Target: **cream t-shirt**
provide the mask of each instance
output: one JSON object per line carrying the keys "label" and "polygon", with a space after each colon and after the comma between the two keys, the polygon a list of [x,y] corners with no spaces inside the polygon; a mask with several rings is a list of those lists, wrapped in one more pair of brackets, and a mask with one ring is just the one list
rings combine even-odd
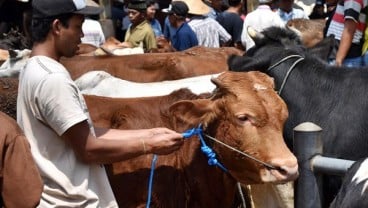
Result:
{"label": "cream t-shirt", "polygon": [[43,56],[36,56],[29,59],[24,69],[21,71],[19,79],[19,88],[17,104],[17,122],[23,130],[31,146],[31,152],[40,171],[44,184],[44,188],[39,207],[99,207],[103,208],[110,207],[118,207],[109,183],[104,167],[101,165],[90,165],[80,162],[77,158],[72,148],[65,143],[60,136],[67,130],[74,125],[84,120],[88,120],[92,131],[94,133],[84,99],[77,87],[74,83],[66,69],[58,62],[50,58]]}

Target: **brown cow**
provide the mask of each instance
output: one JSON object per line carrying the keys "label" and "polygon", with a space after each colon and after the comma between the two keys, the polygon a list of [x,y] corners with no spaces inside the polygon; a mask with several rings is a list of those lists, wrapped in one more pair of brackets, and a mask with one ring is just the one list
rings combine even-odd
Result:
{"label": "brown cow", "polygon": [[[122,42],[113,37],[110,37],[106,39],[106,41],[99,48],[91,44],[82,43],[78,46],[79,48],[77,52],[76,51],[76,55],[89,56],[110,55],[119,55],[119,51],[115,53],[115,50],[123,49],[122,45],[121,47]],[[148,52],[152,53],[157,53],[174,52],[176,51],[167,40],[163,37],[158,37],[156,38],[157,44],[157,48],[153,49]]]}
{"label": "brown cow", "polygon": [[78,49],[76,53],[76,55],[85,56],[94,56],[95,54],[95,52],[98,48],[95,46],[91,44],[86,43],[82,43],[78,45]]}
{"label": "brown cow", "polygon": [[195,47],[185,51],[168,53],[157,53],[141,54],[121,56],[75,56],[71,58],[62,58],[61,62],[69,71],[73,80],[77,79],[81,75],[89,71],[96,70],[103,70],[116,77],[130,81],[141,82],[154,82],[166,80],[172,80],[191,77],[200,75],[213,74],[225,71],[228,69],[227,60],[230,54],[235,54],[242,55],[242,51],[232,47],[224,48],[215,48]]}
{"label": "brown cow", "polygon": [[311,48],[315,46],[322,41],[324,37],[323,32],[326,22],[326,20],[322,19],[316,19],[308,20],[310,19],[296,18],[298,19],[293,19],[288,21],[286,25],[288,27],[297,31],[300,35],[301,40],[303,45],[308,48]]}
{"label": "brown cow", "polygon": [[[228,169],[226,173],[222,169],[207,165],[207,158],[201,153],[200,142],[196,136],[187,139],[181,149],[174,153],[158,157],[154,172],[151,207],[230,207],[235,196],[237,180],[244,184],[272,182],[283,182],[294,180],[297,176],[297,163],[296,159],[286,146],[283,140],[282,133],[283,125],[288,115],[286,105],[274,91],[273,79],[260,72],[241,73],[225,72],[212,81],[217,87],[212,94],[207,96],[203,95],[198,96],[185,89],[177,91],[167,96],[129,99],[85,96],[91,117],[96,126],[126,129],[148,128],[160,126],[165,126],[180,132],[202,124],[205,133],[215,138],[220,142],[215,142],[204,136],[206,143],[216,152],[218,160]],[[143,207],[147,199],[147,189],[152,155],[145,155],[140,157],[106,166],[112,188],[120,206],[125,207]],[[238,150],[242,153],[246,153],[274,167],[270,168],[220,144],[222,142]]]}

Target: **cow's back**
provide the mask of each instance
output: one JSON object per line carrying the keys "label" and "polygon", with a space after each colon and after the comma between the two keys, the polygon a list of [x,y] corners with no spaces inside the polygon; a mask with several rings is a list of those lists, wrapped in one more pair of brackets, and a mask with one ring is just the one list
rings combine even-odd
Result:
{"label": "cow's back", "polygon": [[235,54],[240,55],[242,52],[234,48],[222,48],[218,49],[198,47],[186,51],[167,53],[151,53],[120,56],[75,56],[71,58],[62,58],[60,61],[69,71],[73,80],[77,79],[81,75],[89,71],[96,70],[103,70],[116,77],[126,80],[138,82],[151,82],[167,80],[172,80],[202,75],[219,73],[228,70],[227,59],[230,54]]}

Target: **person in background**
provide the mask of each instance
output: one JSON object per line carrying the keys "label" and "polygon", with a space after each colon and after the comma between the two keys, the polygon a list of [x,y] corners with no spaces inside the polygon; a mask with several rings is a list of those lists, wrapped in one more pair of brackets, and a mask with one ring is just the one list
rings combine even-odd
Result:
{"label": "person in background", "polygon": [[361,56],[362,50],[362,42],[364,31],[366,25],[367,13],[366,15],[367,0],[342,0],[338,2],[335,13],[333,16],[328,28],[326,36],[334,35],[336,44],[335,43],[335,47],[336,53],[334,57],[330,57],[329,63],[339,66],[344,65],[350,67],[359,67],[363,65]]}
{"label": "person in background", "polygon": [[164,28],[163,32],[164,38],[168,41],[170,41],[172,39],[176,32],[176,28],[172,26],[169,20],[169,16],[166,16],[164,20]]}
{"label": "person in background", "polygon": [[157,48],[157,44],[154,33],[151,27],[146,18],[146,13],[147,5],[145,0],[131,0],[128,4],[128,15],[131,23],[125,35],[124,42],[119,46],[131,48],[136,47],[143,47],[144,51],[146,52]]}
{"label": "person in background", "polygon": [[39,171],[44,184],[40,201],[39,207],[56,207],[113,208],[118,207],[108,180],[103,164],[108,164],[137,157],[146,154],[169,154],[180,148],[184,141],[181,134],[166,128],[160,128],[133,130],[105,129],[94,127],[87,108],[84,98],[65,67],[59,62],[61,57],[74,57],[83,36],[82,25],[85,15],[93,15],[103,11],[97,7],[86,6],[85,0],[33,0],[32,32],[33,44],[31,55],[19,76],[19,88],[17,102],[17,121],[29,142],[31,147],[31,152]]}
{"label": "person in background", "polygon": [[228,9],[218,15],[216,19],[232,37],[232,42],[231,40],[230,46],[233,46],[241,50],[245,50],[241,42],[241,35],[243,27],[243,19],[241,19],[240,14],[242,7],[242,0],[228,0],[229,5]]}
{"label": "person in background", "polygon": [[309,19],[326,19],[327,17],[327,13],[325,11],[325,5],[323,1],[319,0],[317,0],[315,5],[314,6],[310,15],[309,14]]}
{"label": "person in background", "polygon": [[278,8],[276,12],[280,17],[283,21],[285,25],[289,20],[299,18],[309,19],[308,15],[304,12],[304,10],[292,7],[294,6],[294,0],[278,0]]}
{"label": "person in background", "polygon": [[338,0],[326,0],[326,22],[325,27],[323,33],[326,38],[327,31],[332,20],[332,18],[335,12],[337,5]]}
{"label": "person in background", "polygon": [[147,17],[146,15],[147,20],[150,24],[154,32],[155,36],[155,37],[159,37],[163,35],[161,25],[160,23],[155,17],[156,12],[159,7],[158,3],[154,0],[149,0],[147,4]]}
{"label": "person in background", "polygon": [[98,47],[104,43],[105,41],[105,36],[102,29],[100,22],[89,17],[86,17],[85,21],[83,23],[82,28],[84,35],[84,37],[80,39],[82,43],[90,44],[95,46]]}
{"label": "person in background", "polygon": [[189,9],[185,2],[181,1],[173,1],[167,9],[163,10],[164,12],[168,13],[168,17],[171,25],[176,28],[176,30],[175,34],[171,40],[170,41],[172,46],[178,51],[186,50],[187,49],[198,45],[198,41],[196,35],[190,27],[186,21],[186,17],[188,13]]}
{"label": "person in background", "polygon": [[199,0],[182,0],[187,4],[189,9],[188,13],[189,21],[188,23],[197,36],[198,42],[200,46],[217,48],[223,46],[228,46],[231,41],[231,36],[215,19],[205,16],[209,13],[210,9],[206,4]]}
{"label": "person in background", "polygon": [[[100,22],[95,19],[96,17],[92,15],[89,15],[85,17],[85,21],[83,22],[82,29],[84,35],[85,36],[81,38],[81,42],[84,43],[93,45],[97,47],[101,46],[105,41],[105,36],[102,29]],[[87,6],[98,7],[98,4],[96,3],[92,0],[87,0],[86,3]]]}
{"label": "person in background", "polygon": [[124,0],[112,0],[111,11],[111,19],[113,20],[115,27],[115,39],[116,37],[119,41],[123,41],[124,39],[125,34],[126,30],[123,30],[123,19],[127,16]]}
{"label": "person in background", "polygon": [[206,15],[211,18],[216,19],[218,15],[219,14],[223,11],[225,6],[223,0],[203,0],[203,1],[210,9],[209,13]]}
{"label": "person in background", "polygon": [[[100,22],[94,18],[98,18],[98,15],[89,15],[87,16],[86,16],[82,26],[82,30],[84,35],[85,36],[81,38],[81,42],[84,43],[93,45],[97,47],[101,46],[105,41],[105,36],[102,29]],[[86,3],[87,6],[98,7],[98,4],[96,3],[92,0],[87,0]]]}
{"label": "person in background", "polygon": [[368,66],[368,27],[366,27],[364,31],[364,37],[362,49],[362,66]]}
{"label": "person in background", "polygon": [[247,29],[249,26],[260,32],[264,29],[268,27],[273,26],[284,27],[285,25],[283,21],[281,19],[279,15],[271,10],[271,6],[273,2],[272,0],[259,0],[259,5],[256,9],[251,12],[248,13],[244,21],[242,33],[241,38],[243,46],[248,50],[252,47],[254,46],[254,41],[250,38],[248,34]]}

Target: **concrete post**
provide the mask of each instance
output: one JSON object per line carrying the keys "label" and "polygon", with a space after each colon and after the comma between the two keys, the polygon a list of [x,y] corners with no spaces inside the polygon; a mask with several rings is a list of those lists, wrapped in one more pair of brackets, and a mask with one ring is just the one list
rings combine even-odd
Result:
{"label": "concrete post", "polygon": [[314,123],[306,122],[301,124],[294,128],[293,143],[293,147],[294,153],[298,159],[299,171],[299,178],[295,181],[294,196],[294,203],[295,207],[300,208],[320,208],[322,204],[322,200],[320,199],[321,187],[322,182],[320,173],[313,173],[311,166],[311,160],[314,155],[322,154],[323,145],[322,140],[320,136],[322,129]]}

